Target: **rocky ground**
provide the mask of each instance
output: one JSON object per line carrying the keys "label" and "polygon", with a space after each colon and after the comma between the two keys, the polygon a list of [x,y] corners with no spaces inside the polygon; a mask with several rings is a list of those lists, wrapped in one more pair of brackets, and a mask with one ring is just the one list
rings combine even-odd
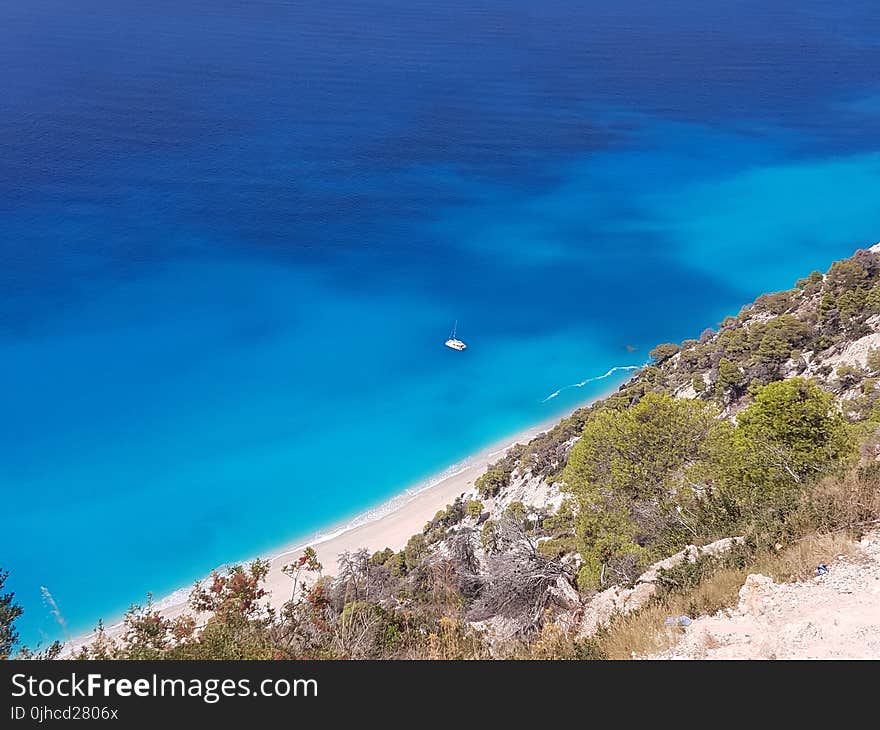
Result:
{"label": "rocky ground", "polygon": [[738,606],[710,617],[699,618],[685,628],[683,637],[675,647],[652,658],[665,659],[796,659],[875,658],[880,655],[880,530],[863,538],[852,555],[839,557],[828,564],[828,572],[799,583],[778,584],[765,575],[750,574],[740,591]]}

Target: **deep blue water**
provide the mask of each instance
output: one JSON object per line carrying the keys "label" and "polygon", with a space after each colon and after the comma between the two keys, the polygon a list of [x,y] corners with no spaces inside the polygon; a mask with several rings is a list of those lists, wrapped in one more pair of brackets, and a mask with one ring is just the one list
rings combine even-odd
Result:
{"label": "deep blue water", "polygon": [[[26,611],[19,628],[29,644],[63,635],[41,595],[41,585],[53,595],[72,633],[119,615],[130,602],[177,589],[224,561],[246,558],[354,515],[499,438],[563,411],[615,384],[610,377],[543,401],[550,392],[621,365],[642,363],[654,343],[696,335],[764,290],[789,287],[795,279],[880,238],[880,17],[872,0],[740,0],[726,3],[569,0],[356,0],[288,2],[280,0],[0,0],[0,488],[3,500],[0,562]],[[456,318],[469,350],[461,355],[441,346]]]}

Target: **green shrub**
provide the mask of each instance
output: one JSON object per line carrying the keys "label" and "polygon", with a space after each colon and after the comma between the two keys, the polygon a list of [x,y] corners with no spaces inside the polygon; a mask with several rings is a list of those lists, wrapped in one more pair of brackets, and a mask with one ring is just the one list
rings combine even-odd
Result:
{"label": "green shrub", "polygon": [[577,538],[573,535],[569,536],[559,537],[541,541],[538,546],[538,551],[543,555],[549,559],[557,559],[577,551]]}
{"label": "green shrub", "polygon": [[496,467],[492,467],[475,481],[475,486],[482,497],[487,498],[491,498],[495,496],[510,483],[510,473]]}
{"label": "green shrub", "polygon": [[514,501],[509,504],[505,510],[504,514],[516,521],[524,524],[527,516],[527,510],[524,504],[520,501]]}
{"label": "green shrub", "polygon": [[649,356],[655,361],[656,365],[661,363],[677,354],[680,350],[679,345],[672,343],[665,343],[659,345],[650,351]]}
{"label": "green shrub", "polygon": [[619,411],[599,411],[586,423],[581,439],[573,448],[563,476],[565,488],[577,498],[579,508],[576,523],[579,551],[583,560],[578,580],[581,588],[601,587],[609,580],[630,579],[647,556],[645,544],[659,535],[662,504],[674,490],[674,484],[684,466],[700,458],[706,437],[715,424],[715,410],[703,402],[674,398],[666,394],[649,393],[630,409]]}
{"label": "green shrub", "polygon": [[826,285],[836,294],[849,290],[860,288],[866,285],[868,281],[868,274],[864,267],[858,262],[853,259],[848,259],[839,261],[833,263],[826,277]]}
{"label": "green shrub", "polygon": [[468,516],[474,517],[478,517],[482,514],[484,506],[482,501],[478,500],[471,500],[467,502],[466,508],[466,512]]}
{"label": "green shrub", "polygon": [[573,531],[575,522],[574,509],[574,500],[570,498],[563,500],[556,512],[544,518],[542,523],[542,527],[548,534],[556,534]]}
{"label": "green shrub", "polygon": [[864,376],[864,372],[859,368],[849,365],[844,364],[844,365],[839,366],[836,372],[837,379],[842,387],[847,388],[851,387],[861,381]]}
{"label": "green shrub", "polygon": [[376,552],[371,556],[370,561],[371,565],[380,566],[386,565],[394,556],[395,552],[387,547],[385,549]]}
{"label": "green shrub", "polygon": [[427,554],[428,550],[427,540],[423,534],[417,533],[410,538],[404,550],[404,565],[407,572],[411,571],[419,565],[423,557]]}

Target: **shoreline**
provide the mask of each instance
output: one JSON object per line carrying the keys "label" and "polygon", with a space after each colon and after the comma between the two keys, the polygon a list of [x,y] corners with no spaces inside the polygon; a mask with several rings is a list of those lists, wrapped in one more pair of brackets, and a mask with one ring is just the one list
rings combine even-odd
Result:
{"label": "shoreline", "polygon": [[[308,539],[298,538],[264,554],[244,560],[230,561],[217,566],[218,571],[232,565],[249,563],[256,559],[269,560],[270,566],[264,585],[268,593],[268,605],[278,609],[289,599],[292,588],[291,580],[281,568],[307,547],[313,547],[323,567],[322,575],[336,575],[339,554],[365,548],[371,552],[389,548],[395,551],[401,550],[412,535],[418,533],[435,514],[473,487],[474,482],[490,464],[496,462],[514,445],[527,442],[551,429],[574,411],[604,398],[617,391],[618,384],[539,423],[495,442],[460,461],[405,489],[377,505],[345,521],[318,532]],[[166,618],[175,618],[187,610],[192,583],[153,601],[153,606]],[[90,631],[75,636],[64,642],[62,659],[94,639],[97,633]],[[113,622],[104,626],[105,635],[112,638],[120,635],[124,618],[115,616]],[[197,578],[196,583],[204,580],[211,574]]]}

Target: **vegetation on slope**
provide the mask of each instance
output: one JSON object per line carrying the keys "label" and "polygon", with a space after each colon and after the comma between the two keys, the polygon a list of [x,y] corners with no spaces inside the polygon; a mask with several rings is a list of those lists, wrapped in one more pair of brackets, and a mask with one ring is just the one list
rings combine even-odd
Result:
{"label": "vegetation on slope", "polygon": [[588,421],[562,475],[567,489],[577,497],[579,508],[577,521],[578,549],[583,562],[579,575],[579,588],[599,588],[611,583],[631,583],[648,564],[671,554],[692,542],[704,543],[733,534],[746,534],[758,542],[775,541],[787,536],[789,515],[797,508],[806,483],[843,465],[855,446],[840,415],[833,409],[830,395],[811,382],[798,378],[770,383],[758,390],[754,401],[738,416],[736,424],[716,418],[717,410],[697,400],[676,399],[668,395],[649,393],[631,408],[600,410]]}

